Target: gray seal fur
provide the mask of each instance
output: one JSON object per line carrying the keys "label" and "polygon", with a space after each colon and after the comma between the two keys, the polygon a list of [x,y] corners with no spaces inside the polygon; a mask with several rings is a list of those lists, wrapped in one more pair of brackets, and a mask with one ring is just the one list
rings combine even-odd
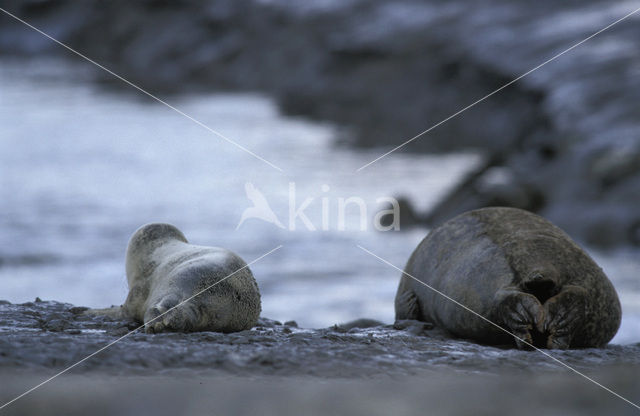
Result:
{"label": "gray seal fur", "polygon": [[619,328],[621,317],[620,302],[613,286],[600,267],[564,232],[540,216],[515,208],[484,208],[462,214],[431,231],[415,250],[409,260],[402,275],[395,300],[396,320],[413,319],[431,322],[456,336],[490,344],[508,344],[514,341],[519,348],[527,348],[527,345],[420,283],[424,283],[443,293],[536,347],[559,348],[601,347],[611,340]]}
{"label": "gray seal fur", "polygon": [[[106,314],[133,319],[144,324],[147,332],[179,331],[184,332],[202,331],[235,332],[252,328],[257,322],[261,309],[260,293],[252,273],[240,257],[224,248],[190,245],[182,232],[170,224],[152,223],[139,228],[131,237],[126,253],[126,270],[129,292],[125,302],[120,308],[89,310],[90,314]],[[215,283],[216,285],[150,323],[156,317]]]}

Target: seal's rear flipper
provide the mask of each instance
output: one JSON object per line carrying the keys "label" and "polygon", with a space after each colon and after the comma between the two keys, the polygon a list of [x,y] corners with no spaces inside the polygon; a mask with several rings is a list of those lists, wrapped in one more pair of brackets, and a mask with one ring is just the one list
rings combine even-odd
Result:
{"label": "seal's rear flipper", "polygon": [[542,326],[545,333],[549,334],[547,342],[547,347],[551,349],[566,349],[572,347],[577,347],[588,346],[584,339],[595,339],[593,335],[589,336],[585,336],[585,322],[588,322],[587,313],[588,293],[584,288],[576,286],[567,286],[557,295],[550,299],[544,304],[545,314],[545,320]]}
{"label": "seal's rear flipper", "polygon": [[497,292],[495,300],[495,309],[492,316],[493,322],[498,322],[500,326],[514,336],[514,340],[518,349],[531,349],[532,347],[546,347],[546,338],[540,336],[537,328],[543,324],[544,320],[544,310],[538,299],[531,294],[521,292],[515,289],[507,289]]}
{"label": "seal's rear flipper", "polygon": [[411,288],[407,288],[402,280],[395,298],[395,320],[421,320],[421,313],[420,308],[416,294]]}

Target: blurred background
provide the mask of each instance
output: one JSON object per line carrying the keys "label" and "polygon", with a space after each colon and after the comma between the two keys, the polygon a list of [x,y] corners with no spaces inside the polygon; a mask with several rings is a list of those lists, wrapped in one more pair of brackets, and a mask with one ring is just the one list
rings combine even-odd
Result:
{"label": "blurred background", "polygon": [[[127,293],[123,256],[129,236],[143,223],[162,221],[177,225],[194,244],[226,246],[249,262],[282,243],[283,249],[251,266],[262,290],[264,316],[281,320],[295,319],[301,326],[320,327],[365,316],[391,323],[398,272],[356,248],[358,243],[401,268],[429,228],[467,209],[504,204],[534,211],[553,221],[586,247],[614,282],[623,304],[623,323],[614,343],[640,342],[640,140],[640,59],[638,14],[631,17],[388,156],[357,173],[357,169],[635,9],[637,2],[464,1],[301,0],[153,1],[3,1],[1,7],[283,169],[279,172],[0,11],[0,298],[19,303],[39,297],[88,306],[121,304]],[[282,222],[288,222],[290,182],[296,183],[297,204],[314,197],[305,213],[318,224],[324,196],[330,204],[330,230],[307,231],[300,221],[293,232],[253,219],[236,228],[243,210],[251,205],[244,192],[249,181],[263,193]],[[358,210],[348,211],[346,231],[336,230],[337,199],[355,196],[366,200],[368,225],[383,207],[375,199],[392,196],[402,200],[401,232],[360,231]]]}

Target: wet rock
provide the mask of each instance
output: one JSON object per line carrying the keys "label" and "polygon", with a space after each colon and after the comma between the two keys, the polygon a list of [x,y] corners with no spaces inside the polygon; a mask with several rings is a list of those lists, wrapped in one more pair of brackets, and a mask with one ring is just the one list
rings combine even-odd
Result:
{"label": "wet rock", "polygon": [[339,327],[348,330],[362,328],[370,328],[385,325],[381,322],[373,319],[364,318],[360,318],[349,322],[340,324]]}
{"label": "wet rock", "polygon": [[640,142],[634,141],[620,144],[611,143],[604,149],[602,149],[593,156],[589,168],[590,175],[600,183],[603,188],[608,188],[628,178],[632,177],[640,172]]}
{"label": "wet rock", "polygon": [[53,332],[61,332],[68,328],[69,327],[69,323],[67,320],[63,319],[51,319],[42,323],[42,329]]}
{"label": "wet rock", "polygon": [[416,332],[420,332],[433,329],[435,327],[432,323],[414,320],[396,320],[392,326],[393,329],[400,330],[408,330]]}
{"label": "wet rock", "polygon": [[[232,373],[236,375],[309,375],[325,377],[358,377],[384,374],[402,376],[420,371],[445,367],[453,370],[492,373],[509,369],[531,372],[565,370],[536,351],[521,351],[510,348],[479,345],[469,341],[454,339],[428,323],[416,321],[398,321],[393,325],[380,325],[364,328],[306,329],[287,326],[262,318],[271,327],[257,326],[251,330],[230,334],[208,332],[190,333],[147,334],[139,331],[130,334],[76,368],[74,372],[88,372],[102,370],[124,374],[156,373],[170,370]],[[123,320],[75,319],[82,315],[71,314],[72,305],[50,301],[45,301],[32,306],[5,304],[0,311],[0,370],[30,368],[46,371],[63,369],[129,333],[134,323]],[[612,345],[599,349],[552,351],[554,356],[573,366],[592,370],[617,364],[640,365],[640,344],[626,346]],[[33,324],[33,313],[37,313],[40,319],[56,331],[43,331]]]}
{"label": "wet rock", "polygon": [[68,310],[72,313],[72,314],[77,315],[81,314],[90,308],[84,307],[73,307]]}
{"label": "wet rock", "polygon": [[506,167],[492,167],[479,177],[476,183],[477,193],[487,200],[482,205],[489,206],[504,206],[518,208],[528,210],[534,212],[538,212],[544,207],[544,201],[542,193],[531,184],[520,183],[514,171]]}
{"label": "wet rock", "polygon": [[276,320],[267,319],[269,318],[260,317],[258,320],[256,327],[269,328],[274,328],[274,327],[282,325],[283,324]]}
{"label": "wet rock", "polygon": [[515,170],[503,165],[497,165],[490,161],[476,171],[469,174],[466,180],[442,200],[428,213],[424,215],[424,223],[431,227],[437,226],[458,215],[470,210],[485,207],[509,207],[518,208],[533,212],[541,212],[545,206],[546,201],[543,191],[532,181],[523,181],[521,176],[517,174]]}

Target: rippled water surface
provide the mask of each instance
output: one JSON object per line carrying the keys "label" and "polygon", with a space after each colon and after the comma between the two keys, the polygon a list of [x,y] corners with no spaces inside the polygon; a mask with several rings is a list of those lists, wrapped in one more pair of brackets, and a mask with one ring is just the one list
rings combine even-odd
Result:
{"label": "rippled water surface", "polygon": [[[434,203],[480,160],[476,155],[420,156],[397,153],[358,173],[356,169],[378,156],[377,152],[361,151],[335,146],[335,127],[282,116],[268,98],[256,95],[196,95],[166,99],[178,108],[282,169],[277,170],[168,108],[136,93],[108,92],[84,81],[83,73],[55,62],[44,61],[35,63],[0,62],[0,298],[19,303],[38,297],[94,307],[122,303],[127,293],[123,256],[130,234],[147,222],[170,222],[182,230],[192,243],[228,247],[249,262],[279,245],[284,247],[251,266],[262,291],[263,315],[280,320],[294,319],[302,326],[325,326],[364,316],[389,322],[393,320],[393,299],[400,273],[357,248],[359,244],[401,268],[427,230],[419,228],[404,232],[381,232],[373,229],[375,213],[387,207],[377,199],[406,194],[422,210]],[[632,251],[609,254],[593,253],[617,286],[624,308],[623,324],[615,342],[640,342],[640,262]],[[245,193],[247,182],[262,192],[285,229],[251,218],[236,229],[243,211],[252,205]],[[317,230],[311,232],[299,217],[292,231],[289,222],[291,199],[297,208],[311,199],[304,212]],[[356,204],[349,205],[341,228],[339,198],[357,197],[365,203],[367,213],[361,216]]]}

